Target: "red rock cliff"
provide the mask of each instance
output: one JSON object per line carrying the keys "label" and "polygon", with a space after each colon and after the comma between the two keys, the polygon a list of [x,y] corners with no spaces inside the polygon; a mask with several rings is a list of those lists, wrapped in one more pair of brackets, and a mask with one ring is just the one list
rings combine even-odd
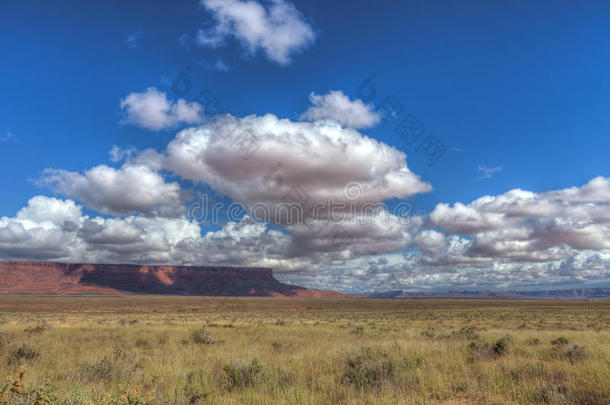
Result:
{"label": "red rock cliff", "polygon": [[343,296],[343,294],[328,291],[310,290],[300,287],[279,282],[274,276],[271,268],[246,268],[224,267],[133,265],[123,264],[74,264],[47,262],[0,261],[0,293],[82,294],[120,294],[129,293],[230,296],[322,296],[326,297]]}

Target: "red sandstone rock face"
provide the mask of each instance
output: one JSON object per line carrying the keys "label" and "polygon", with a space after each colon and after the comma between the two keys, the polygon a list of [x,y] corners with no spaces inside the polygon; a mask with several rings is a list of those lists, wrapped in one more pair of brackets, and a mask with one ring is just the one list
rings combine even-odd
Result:
{"label": "red sandstone rock face", "polygon": [[279,282],[274,276],[270,268],[203,267],[195,266],[166,266],[56,263],[48,262],[0,261],[0,293],[78,294],[123,294],[130,293],[225,296],[284,296],[307,297],[343,297],[347,295],[330,291],[311,290]]}

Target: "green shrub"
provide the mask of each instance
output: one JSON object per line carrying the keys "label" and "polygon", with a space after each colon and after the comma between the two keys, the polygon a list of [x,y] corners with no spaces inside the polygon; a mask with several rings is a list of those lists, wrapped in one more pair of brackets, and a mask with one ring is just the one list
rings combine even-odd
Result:
{"label": "green shrub", "polygon": [[589,355],[586,349],[586,347],[582,346],[574,345],[574,346],[566,351],[566,357],[572,364],[576,361],[578,361],[586,359]]}
{"label": "green shrub", "polygon": [[39,334],[50,328],[50,326],[46,324],[42,324],[34,327],[29,327],[24,330],[26,333],[31,334]]}
{"label": "green shrub", "polygon": [[191,339],[193,343],[206,345],[213,344],[214,342],[207,331],[204,327],[191,331]]}
{"label": "green shrub", "polygon": [[380,385],[384,382],[390,381],[396,377],[398,367],[397,362],[388,357],[387,353],[376,353],[369,349],[365,349],[360,354],[348,358],[343,377],[346,381],[359,387],[364,387]]}
{"label": "green shrub", "polygon": [[569,360],[573,364],[577,361],[583,360],[587,358],[589,354],[585,346],[572,345],[574,346],[568,348],[565,344],[555,347],[551,356],[552,358],[562,360]]}
{"label": "green shrub", "polygon": [[185,385],[184,390],[187,400],[189,404],[196,404],[206,400],[209,395],[205,388],[205,374],[203,370],[199,369],[194,371],[189,372],[187,376],[187,382]]}
{"label": "green shrub", "polygon": [[261,363],[255,358],[248,364],[242,363],[239,361],[232,363],[226,364],[223,368],[226,383],[229,390],[240,389],[257,385],[262,382],[265,376],[265,370]]}
{"label": "green shrub", "polygon": [[540,344],[540,339],[538,338],[534,338],[526,340],[526,344],[531,345],[536,345]]}
{"label": "green shrub", "polygon": [[509,336],[505,336],[496,341],[496,342],[493,346],[493,351],[496,356],[501,356],[507,353],[509,346],[510,341],[511,342],[512,338]]}
{"label": "green shrub", "polygon": [[39,334],[43,332],[48,329],[51,329],[51,325],[45,322],[42,323],[38,325],[26,328],[23,331],[31,335],[38,334]]}
{"label": "green shrub", "polygon": [[79,366],[75,374],[87,381],[97,381],[102,380],[107,381],[111,381],[115,380],[119,373],[117,373],[117,369],[115,366],[116,363],[111,361],[107,358],[105,358],[98,363],[90,364],[86,364]]}
{"label": "green shrub", "polygon": [[508,352],[511,340],[513,339],[509,336],[505,336],[496,341],[494,344],[484,343],[486,344],[480,344],[476,342],[471,342],[467,348],[468,356],[469,361],[482,360],[490,360],[504,355]]}
{"label": "green shrub", "polygon": [[551,344],[555,346],[563,346],[569,343],[568,339],[562,336],[559,337],[551,341]]}
{"label": "green shrub", "polygon": [[135,371],[137,367],[127,354],[119,348],[113,354],[111,358],[105,357],[99,362],[91,364],[84,364],[78,367],[74,372],[75,376],[80,379],[93,382],[102,381],[110,382],[117,381],[124,381]]}
{"label": "green shrub", "polygon": [[22,362],[22,360],[32,360],[37,358],[40,356],[40,352],[36,349],[26,344],[22,344],[21,346],[9,348],[8,353],[8,364],[18,364]]}

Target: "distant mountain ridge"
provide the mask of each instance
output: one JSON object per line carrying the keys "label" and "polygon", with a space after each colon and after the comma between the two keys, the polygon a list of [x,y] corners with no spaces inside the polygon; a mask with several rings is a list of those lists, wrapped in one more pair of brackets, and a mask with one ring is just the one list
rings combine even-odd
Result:
{"label": "distant mountain ridge", "polygon": [[62,294],[99,294],[110,295],[135,293],[142,294],[206,295],[213,296],[278,296],[301,297],[347,297],[347,295],[332,291],[315,290],[282,283],[275,278],[271,268],[255,268],[151,265],[116,264],[89,264],[23,261],[0,261],[0,293]]}
{"label": "distant mountain ridge", "polygon": [[540,290],[541,291],[459,291],[455,290],[446,292],[414,292],[394,291],[371,293],[366,296],[373,298],[484,298],[491,299],[496,298],[500,299],[515,298],[586,298],[610,298],[610,288],[576,288],[574,289]]}

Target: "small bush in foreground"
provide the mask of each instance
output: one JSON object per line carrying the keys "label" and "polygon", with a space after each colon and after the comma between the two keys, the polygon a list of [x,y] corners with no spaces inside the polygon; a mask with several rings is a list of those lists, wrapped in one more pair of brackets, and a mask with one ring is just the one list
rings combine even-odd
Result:
{"label": "small bush in foreground", "polygon": [[508,352],[511,340],[510,336],[505,336],[498,340],[493,344],[485,343],[487,344],[480,344],[476,342],[471,342],[467,348],[469,361],[482,360],[489,360],[494,359],[500,357],[504,355]]}
{"label": "small bush in foreground", "polygon": [[208,345],[214,343],[213,339],[210,336],[204,327],[191,331],[191,339],[193,343],[198,344]]}
{"label": "small bush in foreground", "polygon": [[32,360],[37,358],[40,356],[40,352],[36,349],[26,344],[23,344],[17,347],[9,348],[8,353],[8,364],[18,364],[24,360]]}
{"label": "small bush in foreground", "polygon": [[136,366],[132,364],[127,355],[122,350],[118,349],[114,353],[112,359],[106,357],[97,363],[89,364],[84,364],[78,367],[74,372],[77,377],[83,380],[92,382],[103,381],[109,382],[116,381],[121,381],[125,380],[136,370]]}
{"label": "small bush in foreground", "polygon": [[237,361],[233,363],[226,364],[223,368],[225,379],[229,390],[239,389],[247,387],[251,387],[257,385],[263,381],[265,374],[264,368],[260,362],[256,359],[253,359],[248,365]]}
{"label": "small bush in foreground", "polygon": [[506,336],[501,338],[493,345],[493,351],[496,356],[500,356],[504,355],[508,351],[509,345],[511,341],[512,340],[510,336]]}
{"label": "small bush in foreground", "polygon": [[568,360],[572,363],[586,359],[589,355],[587,349],[583,346],[574,345],[571,347],[562,346],[558,347],[555,347],[551,356],[552,358],[560,360]]}
{"label": "small bush in foreground", "polygon": [[199,369],[194,371],[189,372],[187,376],[187,382],[184,387],[184,392],[186,396],[187,400],[189,404],[193,404],[200,403],[206,399],[209,395],[206,391],[204,383],[205,379],[205,374],[203,370]]}
{"label": "small bush in foreground", "polygon": [[375,353],[371,350],[364,350],[361,354],[348,358],[344,375],[344,379],[348,382],[357,386],[362,387],[380,385],[384,382],[392,380],[396,375],[398,367],[397,363],[388,357],[387,353]]}
{"label": "small bush in foreground", "polygon": [[24,330],[26,333],[31,334],[40,334],[45,331],[45,330],[50,329],[50,325],[46,324],[41,324],[34,327],[29,327]]}
{"label": "small bush in foreground", "polygon": [[559,337],[551,341],[551,344],[555,346],[559,346],[560,347],[565,345],[569,343],[568,339],[562,336]]}

